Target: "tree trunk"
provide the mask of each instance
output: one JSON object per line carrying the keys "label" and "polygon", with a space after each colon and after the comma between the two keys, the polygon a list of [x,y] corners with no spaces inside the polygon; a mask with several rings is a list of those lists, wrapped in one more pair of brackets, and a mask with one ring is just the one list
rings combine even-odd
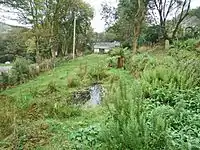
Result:
{"label": "tree trunk", "polygon": [[137,11],[134,18],[134,27],[133,31],[134,29],[133,45],[133,54],[137,53],[138,43],[138,39],[140,35],[142,22],[144,21],[147,7],[147,5],[146,1],[140,0],[138,0],[137,3],[138,6]]}
{"label": "tree trunk", "polygon": [[133,44],[132,42],[133,46],[132,44],[133,48],[133,54],[137,53],[138,44],[138,40],[140,33],[140,24],[139,23],[135,23],[134,26],[134,31]]}
{"label": "tree trunk", "polygon": [[118,59],[118,63],[117,68],[123,68],[124,67],[125,59],[123,56],[120,56]]}

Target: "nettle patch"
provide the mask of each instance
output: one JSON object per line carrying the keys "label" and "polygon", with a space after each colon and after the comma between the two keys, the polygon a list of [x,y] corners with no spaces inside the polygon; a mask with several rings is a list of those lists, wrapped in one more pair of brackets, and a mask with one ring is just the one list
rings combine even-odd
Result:
{"label": "nettle patch", "polygon": [[72,132],[70,136],[70,140],[72,141],[73,145],[73,147],[71,148],[80,149],[96,149],[100,147],[101,145],[102,144],[98,143],[98,137],[100,130],[100,126],[98,125],[92,125],[94,126],[90,126],[86,128],[81,128],[77,131]]}

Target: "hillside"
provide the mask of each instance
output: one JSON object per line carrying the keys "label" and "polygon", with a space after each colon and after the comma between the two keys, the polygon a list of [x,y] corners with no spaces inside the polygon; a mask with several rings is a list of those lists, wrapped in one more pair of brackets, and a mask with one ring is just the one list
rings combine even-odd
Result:
{"label": "hillside", "polygon": [[23,29],[25,28],[20,26],[16,26],[5,24],[7,23],[0,22],[0,34],[4,34],[8,33],[8,32],[13,30],[16,29]]}
{"label": "hillside", "polygon": [[0,35],[2,33],[6,33],[12,30],[14,27],[1,22],[0,23]]}
{"label": "hillside", "polygon": [[[122,140],[125,145],[131,145],[130,149],[147,150],[165,148],[172,150],[181,148],[185,150],[190,148],[199,149],[199,135],[200,131],[199,124],[200,119],[199,112],[200,104],[199,99],[200,95],[199,60],[199,55],[193,55],[196,53],[189,51],[172,49],[171,54],[163,53],[162,54],[146,53],[138,54],[133,56],[128,53],[125,54],[126,59],[126,70],[116,68],[116,57],[110,57],[107,55],[91,55],[85,56],[66,62],[60,62],[53,70],[42,73],[37,77],[25,83],[4,91],[0,93],[0,133],[0,149],[39,149],[44,150],[48,149],[52,150],[73,149],[123,149],[123,145],[119,144]],[[91,102],[92,98],[100,97],[100,105]],[[198,63],[191,63],[191,56],[193,61],[196,59]],[[112,68],[108,66],[108,62],[111,64]]]}

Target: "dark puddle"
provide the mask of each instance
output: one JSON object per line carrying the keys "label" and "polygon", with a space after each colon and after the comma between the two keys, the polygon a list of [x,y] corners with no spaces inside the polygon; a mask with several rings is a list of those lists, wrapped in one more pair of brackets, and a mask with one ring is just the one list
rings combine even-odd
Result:
{"label": "dark puddle", "polygon": [[90,105],[97,105],[101,104],[102,100],[102,98],[103,88],[101,84],[98,84],[96,83],[94,84],[88,88],[74,92],[73,95],[72,100],[74,104],[86,104],[86,103]]}

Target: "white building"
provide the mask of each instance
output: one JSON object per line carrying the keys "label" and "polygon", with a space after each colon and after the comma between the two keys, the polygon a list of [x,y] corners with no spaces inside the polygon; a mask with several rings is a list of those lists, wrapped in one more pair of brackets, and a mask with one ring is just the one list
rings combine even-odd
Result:
{"label": "white building", "polygon": [[94,49],[94,53],[108,53],[111,49],[115,47],[119,47],[120,45],[120,43],[118,42],[97,42],[96,44],[95,42]]}

